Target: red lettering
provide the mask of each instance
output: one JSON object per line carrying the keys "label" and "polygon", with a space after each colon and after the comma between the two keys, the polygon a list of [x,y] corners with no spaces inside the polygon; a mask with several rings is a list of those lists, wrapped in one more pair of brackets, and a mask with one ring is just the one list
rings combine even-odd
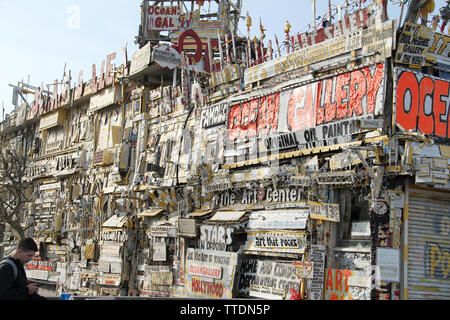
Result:
{"label": "red lettering", "polygon": [[267,134],[271,132],[269,131],[275,130],[278,126],[278,118],[279,104],[280,100],[279,93],[274,93],[276,94],[271,95],[261,98],[260,105],[257,128],[258,134]]}
{"label": "red lettering", "polygon": [[365,95],[366,91],[366,81],[363,72],[359,70],[355,70],[357,71],[352,72],[350,85],[349,92],[349,107],[348,116],[352,118],[354,111],[358,116],[363,114],[362,105],[362,100]]}
{"label": "red lettering", "polygon": [[325,109],[320,106],[320,99],[322,92],[322,82],[319,82],[318,85],[317,91],[316,108],[317,112],[316,123],[318,125],[323,123],[324,121]]}
{"label": "red lettering", "polygon": [[180,35],[178,43],[177,49],[180,54],[183,52],[186,41],[186,38],[191,37],[194,39],[196,46],[196,50],[194,55],[193,56],[189,55],[187,56],[194,59],[197,63],[201,61],[203,50],[203,45],[200,38],[197,33],[193,30],[192,29],[188,29]]}
{"label": "red lettering", "polygon": [[333,278],[332,269],[328,269],[328,272],[326,286],[326,290],[333,290]]}
{"label": "red lettering", "polygon": [[325,122],[329,122],[335,119],[336,117],[336,103],[332,103],[333,88],[333,84],[334,80],[333,78],[326,80],[325,89]]}
{"label": "red lettering", "polygon": [[249,102],[244,103],[242,106],[242,122],[246,126],[242,125],[241,128],[241,138],[246,138],[242,135],[245,129],[246,133],[245,136],[252,137],[257,135],[257,123],[258,105],[259,99],[254,99]]}
{"label": "red lettering", "polygon": [[419,116],[418,127],[420,131],[426,134],[432,134],[434,130],[434,121],[432,111],[433,108],[431,104],[429,107],[431,108],[429,115],[425,113],[425,101],[427,96],[431,98],[433,93],[434,83],[432,79],[428,77],[423,77],[420,83],[419,89],[420,95]]}
{"label": "red lettering", "polygon": [[344,273],[343,271],[345,278],[345,292],[348,292],[349,291],[348,282],[348,277],[352,275],[352,271],[350,270],[344,270]]}
{"label": "red lettering", "polygon": [[[446,104],[441,99],[442,96],[449,96],[449,82],[435,79],[435,84],[433,102],[434,109],[435,125],[435,133],[437,136],[446,137],[446,122],[441,122],[441,116],[446,114]],[[450,125],[449,128],[450,130]]]}
{"label": "red lettering", "polygon": [[337,269],[339,270],[335,270],[336,276],[336,286],[335,290],[342,290],[342,282],[343,276],[341,270]]}
{"label": "red lettering", "polygon": [[314,102],[312,85],[308,85],[307,87],[303,87],[297,88],[292,91],[288,106],[288,124],[291,131],[296,131],[305,129],[313,127],[315,124],[315,113],[313,109]]}
{"label": "red lettering", "polygon": [[[337,106],[337,119],[345,118],[347,116],[348,106],[348,92],[346,88],[349,85],[350,81],[350,73],[344,73],[346,74],[339,75],[337,79],[336,92],[335,94]],[[345,100],[347,102],[342,102]]]}
{"label": "red lettering", "polygon": [[370,70],[371,69],[367,68],[362,69],[362,70],[366,77],[367,81],[367,114],[373,113],[375,108],[376,96],[380,87],[383,78],[384,64],[378,64],[374,74],[372,78]]}
{"label": "red lettering", "polygon": [[240,104],[239,104],[232,106],[229,112],[228,121],[228,139],[229,141],[233,141],[237,139],[238,138],[240,134],[241,122],[242,112]]}
{"label": "red lettering", "polygon": [[[403,72],[400,77],[397,84],[396,111],[396,116],[397,122],[405,131],[412,130],[416,130],[417,124],[417,117],[419,105],[419,87],[418,82],[414,74],[409,72]],[[406,101],[406,95],[408,94],[410,100],[409,105],[405,105]]]}

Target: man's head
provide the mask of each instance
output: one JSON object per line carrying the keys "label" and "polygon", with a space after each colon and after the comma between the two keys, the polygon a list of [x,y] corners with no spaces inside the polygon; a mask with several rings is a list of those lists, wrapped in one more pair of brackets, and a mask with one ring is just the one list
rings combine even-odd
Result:
{"label": "man's head", "polygon": [[19,241],[16,252],[12,257],[20,261],[20,263],[24,265],[30,261],[31,261],[37,251],[39,250],[36,243],[35,242],[32,238],[24,238]]}

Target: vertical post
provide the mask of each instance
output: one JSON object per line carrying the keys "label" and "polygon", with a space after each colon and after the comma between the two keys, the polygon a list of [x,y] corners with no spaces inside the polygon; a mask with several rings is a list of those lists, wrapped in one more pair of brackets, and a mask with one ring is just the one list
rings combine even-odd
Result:
{"label": "vertical post", "polygon": [[252,24],[251,18],[249,15],[248,11],[247,10],[246,19],[247,17],[247,22],[246,27],[247,25],[247,40],[248,58],[247,56],[248,62],[248,67],[252,66],[251,65],[251,47],[250,32],[250,28]]}
{"label": "vertical post", "polygon": [[328,15],[329,23],[331,24],[332,17],[331,12],[331,0],[328,0]]}
{"label": "vertical post", "polygon": [[220,58],[220,65],[222,71],[223,68],[223,54],[221,40],[220,33],[218,29],[217,28],[218,42]]}
{"label": "vertical post", "polygon": [[400,15],[398,23],[399,28],[401,25],[402,27],[402,23],[404,8],[406,0],[404,0],[401,2],[400,9]]}
{"label": "vertical post", "polygon": [[210,38],[208,36],[207,41],[208,47],[209,63],[210,71],[212,74],[213,70],[213,60],[211,44]]}
{"label": "vertical post", "polygon": [[290,30],[291,26],[288,21],[286,21],[285,32],[285,37],[287,52],[289,54],[291,50],[290,39]]}
{"label": "vertical post", "polygon": [[232,37],[232,41],[233,53],[234,60],[238,60],[237,54],[236,52],[236,48],[235,41],[234,32],[231,32]]}
{"label": "vertical post", "polygon": [[311,0],[312,2],[312,24],[314,31],[316,28],[316,0]]}

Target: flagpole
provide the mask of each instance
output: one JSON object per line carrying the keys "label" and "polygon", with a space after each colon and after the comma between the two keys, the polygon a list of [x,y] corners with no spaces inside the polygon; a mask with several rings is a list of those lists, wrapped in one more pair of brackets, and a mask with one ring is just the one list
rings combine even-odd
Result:
{"label": "flagpole", "polygon": [[247,56],[248,62],[248,67],[251,67],[251,47],[250,32],[250,28],[252,25],[252,21],[250,16],[249,15],[248,10],[246,15],[247,19],[247,38],[248,54],[248,58]]}

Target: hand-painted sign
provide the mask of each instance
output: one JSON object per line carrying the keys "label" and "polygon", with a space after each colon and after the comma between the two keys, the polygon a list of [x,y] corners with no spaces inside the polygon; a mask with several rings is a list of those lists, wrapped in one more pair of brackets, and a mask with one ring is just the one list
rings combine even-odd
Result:
{"label": "hand-painted sign", "polygon": [[306,47],[347,34],[351,33],[368,26],[369,20],[368,13],[368,9],[364,7],[364,9],[356,11],[350,15],[346,15],[345,18],[327,27],[316,30],[318,31],[299,34],[291,37],[291,41],[295,50]]}
{"label": "hand-painted sign", "polygon": [[202,127],[203,129],[227,123],[226,122],[228,109],[228,104],[224,103],[220,103],[209,107],[205,106],[207,107],[202,108],[201,119]]}
{"label": "hand-painted sign", "polygon": [[341,36],[332,38],[326,41],[307,47],[301,49],[290,54],[267,62],[245,70],[244,77],[244,82],[248,84],[263,80],[286,72],[294,70],[323,61],[324,60],[350,52],[362,48],[362,30],[361,30]]}
{"label": "hand-painted sign", "polygon": [[[426,242],[424,248],[425,272],[425,276],[427,279],[442,280],[448,280],[449,268],[449,264],[450,246],[444,243]],[[447,235],[448,233],[448,218],[447,220]]]}
{"label": "hand-painted sign", "polygon": [[376,258],[376,264],[379,269],[379,281],[400,282],[400,249],[392,248],[387,248],[377,247]]}
{"label": "hand-painted sign", "polygon": [[[353,270],[333,269],[327,269],[327,274],[325,283],[325,300],[358,300],[365,296],[365,299],[370,299],[370,295],[368,298],[364,293],[361,297],[357,289],[353,287],[362,287],[359,291],[370,291],[370,275],[365,275],[361,272]],[[369,288],[367,290],[363,289],[367,287],[368,284]]]}
{"label": "hand-painted sign", "polygon": [[172,47],[164,45],[156,47],[152,48],[152,60],[162,67],[165,68],[174,69],[182,65],[182,58],[179,52]]}
{"label": "hand-painted sign", "polygon": [[425,65],[434,64],[438,62],[450,63],[450,57],[449,59],[450,49],[448,45],[450,41],[450,36],[440,33],[436,33],[430,28],[426,26],[417,24],[413,24],[409,22],[405,22],[402,32],[399,38],[397,52],[395,62],[397,63],[406,64],[413,68],[419,68]]}
{"label": "hand-painted sign", "polygon": [[324,277],[325,259],[326,251],[325,246],[313,245],[311,247],[311,259],[313,262],[313,275],[311,283],[310,292],[310,300],[323,300],[323,289]]}
{"label": "hand-painted sign", "polygon": [[308,202],[311,211],[310,215],[312,219],[316,219],[323,220],[338,222],[340,221],[340,217],[339,204],[320,203],[314,202]]}
{"label": "hand-painted sign", "polygon": [[383,113],[383,94],[384,64],[377,64],[376,66],[363,68],[318,82],[279,92],[272,93],[246,101],[232,104],[228,112],[227,135],[227,149],[232,149],[236,140],[254,138],[265,139],[267,151],[288,148],[296,145],[301,148],[309,148],[347,142],[351,139],[351,135],[359,131],[359,125],[354,122],[358,119],[372,118]]}
{"label": "hand-painted sign", "polygon": [[260,212],[257,211],[251,214],[249,218],[248,229],[252,230],[259,229],[264,229],[268,230],[273,229],[281,229],[285,230],[292,229],[305,229],[307,220],[309,215],[309,209],[291,209],[289,210],[273,210],[275,211],[268,210]]}
{"label": "hand-painted sign", "polygon": [[396,122],[403,130],[408,131],[410,130],[428,135],[432,135],[444,138],[450,137],[450,126],[448,126],[449,116],[446,100],[449,96],[450,82],[431,76],[419,73],[415,73],[400,69],[396,69]]}
{"label": "hand-painted sign", "polygon": [[181,8],[178,6],[165,6],[167,7],[159,6],[148,6],[146,14],[146,26],[145,24],[146,31],[171,31],[176,30],[180,28],[180,24]]}
{"label": "hand-painted sign", "polygon": [[312,278],[313,276],[313,262],[309,261],[293,261],[293,265],[295,268],[295,274],[299,279],[304,278]]}
{"label": "hand-painted sign", "polygon": [[290,187],[275,189],[271,186],[266,188],[254,189],[244,189],[241,193],[237,193],[230,191],[228,191],[214,195],[213,200],[216,206],[225,207],[237,204],[248,205],[264,203],[268,204],[273,203],[300,202],[305,199],[304,189],[300,187]]}
{"label": "hand-painted sign", "polygon": [[381,55],[383,59],[391,57],[393,49],[395,48],[395,42],[396,20],[390,20],[380,24],[363,30],[363,43],[362,52],[363,56]]}
{"label": "hand-painted sign", "polygon": [[256,232],[247,232],[247,241],[245,245],[245,250],[266,253],[277,253],[300,254],[304,253],[306,244],[306,238],[305,234],[301,232],[287,231],[260,231]]}
{"label": "hand-painted sign", "polygon": [[188,297],[223,299],[231,299],[233,289],[235,272],[237,264],[237,253],[213,251],[188,248],[186,255],[185,282],[186,290]]}
{"label": "hand-painted sign", "polygon": [[232,245],[234,229],[232,228],[226,228],[222,226],[218,225],[202,225],[200,228],[201,234],[199,242],[199,247],[200,249],[220,251],[226,251],[228,246]]}
{"label": "hand-painted sign", "polygon": [[290,299],[293,291],[299,292],[300,282],[296,275],[295,276],[296,269],[292,263],[272,261],[271,260],[257,259],[245,256],[241,262],[239,269],[238,292],[243,295],[269,299]]}

